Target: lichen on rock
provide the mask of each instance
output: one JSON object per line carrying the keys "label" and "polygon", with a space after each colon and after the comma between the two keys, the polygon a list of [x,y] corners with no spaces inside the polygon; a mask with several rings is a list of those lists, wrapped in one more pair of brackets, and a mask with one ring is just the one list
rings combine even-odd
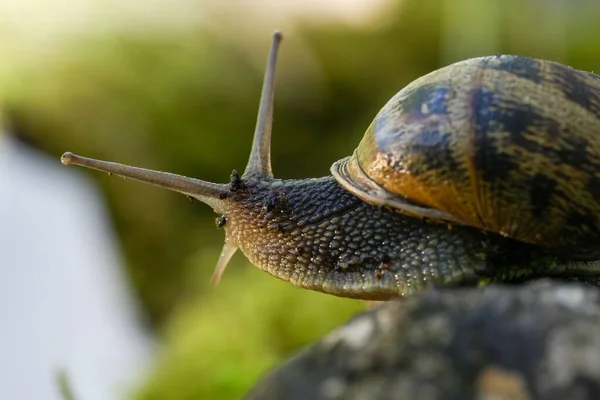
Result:
{"label": "lichen on rock", "polygon": [[357,400],[362,399],[498,399],[509,400],[548,399],[600,399],[600,293],[597,288],[586,285],[545,280],[517,286],[491,286],[484,289],[437,289],[402,300],[390,302],[357,316],[273,371],[248,394],[248,400],[289,399]]}

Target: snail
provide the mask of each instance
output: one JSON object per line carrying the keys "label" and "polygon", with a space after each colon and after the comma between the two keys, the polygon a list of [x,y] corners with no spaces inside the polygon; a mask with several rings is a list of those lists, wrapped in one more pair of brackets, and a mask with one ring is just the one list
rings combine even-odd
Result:
{"label": "snail", "polygon": [[276,60],[282,35],[275,31],[268,59],[251,153],[243,176],[234,171],[228,184],[219,184],[169,173],[144,169],[65,153],[61,163],[79,165],[176,191],[204,202],[220,215],[216,225],[225,229],[225,243],[211,281],[216,284],[236,250],[240,249],[255,266],[296,286],[339,296],[369,300],[385,300],[411,294],[432,286],[464,286],[547,277],[594,279],[600,274],[600,252],[597,245],[600,234],[600,77],[556,63],[519,56],[500,55],[468,59],[442,68],[413,81],[392,97],[376,116],[353,154],[332,164],[331,176],[286,181],[273,177],[270,154]]}

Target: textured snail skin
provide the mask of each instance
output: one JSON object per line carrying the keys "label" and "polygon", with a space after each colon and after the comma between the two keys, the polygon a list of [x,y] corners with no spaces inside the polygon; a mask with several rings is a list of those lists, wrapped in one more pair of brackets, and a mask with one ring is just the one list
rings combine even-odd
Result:
{"label": "textured snail skin", "polygon": [[346,191],[331,177],[301,180],[283,180],[250,177],[238,184],[228,196],[230,206],[226,213],[226,238],[236,243],[253,264],[271,274],[297,286],[340,296],[374,300],[382,300],[410,294],[430,285],[450,286],[463,285],[498,279],[506,280],[530,277],[542,273],[548,275],[552,274],[552,266],[559,262],[558,258],[542,252],[538,248],[475,229],[428,222],[365,203]]}
{"label": "textured snail skin", "polygon": [[[416,80],[404,88],[383,107],[367,131],[354,156],[334,164],[343,185],[360,197],[375,204],[390,204],[394,198],[436,210],[428,216],[489,230],[529,243],[548,245],[595,247],[600,239],[600,77],[553,62],[517,56],[501,55],[466,60],[435,71]],[[360,182],[351,182],[358,169],[368,177]],[[426,210],[416,215],[429,215]]]}

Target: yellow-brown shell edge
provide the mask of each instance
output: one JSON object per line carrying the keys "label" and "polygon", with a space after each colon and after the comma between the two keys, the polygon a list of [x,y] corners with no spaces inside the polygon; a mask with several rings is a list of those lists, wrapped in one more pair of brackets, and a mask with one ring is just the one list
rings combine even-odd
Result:
{"label": "yellow-brown shell edge", "polygon": [[442,221],[459,223],[460,221],[448,214],[432,208],[413,203],[397,194],[390,193],[370,178],[361,168],[356,155],[356,150],[352,156],[345,157],[337,161],[331,166],[330,171],[338,183],[346,190],[362,200],[370,204],[389,208],[396,212],[402,212],[417,217],[421,217]]}

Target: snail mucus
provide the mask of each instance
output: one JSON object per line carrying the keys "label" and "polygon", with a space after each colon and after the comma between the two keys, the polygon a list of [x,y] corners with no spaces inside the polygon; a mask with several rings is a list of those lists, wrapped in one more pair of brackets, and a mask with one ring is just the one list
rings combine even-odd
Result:
{"label": "snail mucus", "polygon": [[232,256],[239,248],[255,266],[296,286],[344,297],[383,300],[407,295],[431,286],[461,286],[549,277],[595,280],[600,274],[600,252],[596,249],[600,231],[600,77],[553,62],[505,55],[469,59],[441,68],[410,83],[393,97],[376,116],[353,155],[333,163],[330,177],[284,180],[273,178],[270,156],[275,67],[281,34],[275,31],[270,51],[251,152],[244,174],[234,172],[229,183],[221,184],[64,153],[61,163],[79,165],[176,191],[205,203],[220,215],[216,223],[225,230],[225,243],[212,279],[217,283]]}

